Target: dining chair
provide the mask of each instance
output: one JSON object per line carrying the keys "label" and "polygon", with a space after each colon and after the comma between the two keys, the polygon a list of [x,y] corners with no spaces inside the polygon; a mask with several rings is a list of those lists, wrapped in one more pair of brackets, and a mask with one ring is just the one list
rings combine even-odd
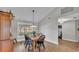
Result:
{"label": "dining chair", "polygon": [[45,41],[45,35],[41,35],[37,41],[36,42],[35,48],[36,46],[39,50],[39,53],[42,45],[45,50],[44,39]]}
{"label": "dining chair", "polygon": [[25,47],[26,49],[28,45],[28,51],[30,51],[30,49],[32,46],[32,42],[31,38],[26,35],[25,36],[25,40],[24,45],[25,43]]}

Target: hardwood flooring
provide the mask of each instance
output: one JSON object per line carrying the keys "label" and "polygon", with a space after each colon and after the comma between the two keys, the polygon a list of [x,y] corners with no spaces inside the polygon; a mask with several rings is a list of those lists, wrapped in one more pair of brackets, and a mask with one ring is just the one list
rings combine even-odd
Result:
{"label": "hardwood flooring", "polygon": [[[45,41],[45,49],[41,48],[41,52],[78,52],[79,50],[76,49],[76,47],[73,47],[73,48],[65,44],[67,43],[68,44],[67,42],[62,41],[63,43],[58,45]],[[25,48],[24,43],[25,42],[19,42],[21,43],[16,43],[14,46],[14,52],[28,52],[27,48]],[[39,52],[37,48],[35,52]],[[74,44],[73,42],[73,44],[72,47]],[[30,52],[32,52],[31,50]]]}

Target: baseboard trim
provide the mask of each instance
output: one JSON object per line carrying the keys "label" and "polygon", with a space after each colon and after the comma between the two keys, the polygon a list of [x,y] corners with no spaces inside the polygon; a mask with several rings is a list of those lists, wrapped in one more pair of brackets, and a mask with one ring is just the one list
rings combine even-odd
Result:
{"label": "baseboard trim", "polygon": [[57,45],[58,45],[58,42],[56,42],[49,40],[45,40],[51,43],[53,43]]}
{"label": "baseboard trim", "polygon": [[77,42],[79,41],[67,39],[63,38],[62,40],[64,40],[73,42]]}

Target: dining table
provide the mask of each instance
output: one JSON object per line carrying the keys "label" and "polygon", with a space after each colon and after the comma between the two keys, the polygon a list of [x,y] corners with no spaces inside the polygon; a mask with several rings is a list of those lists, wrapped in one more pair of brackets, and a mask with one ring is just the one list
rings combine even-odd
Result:
{"label": "dining table", "polygon": [[35,51],[36,49],[35,44],[36,46],[36,41],[38,40],[40,36],[33,36],[31,37],[32,41],[32,50]]}

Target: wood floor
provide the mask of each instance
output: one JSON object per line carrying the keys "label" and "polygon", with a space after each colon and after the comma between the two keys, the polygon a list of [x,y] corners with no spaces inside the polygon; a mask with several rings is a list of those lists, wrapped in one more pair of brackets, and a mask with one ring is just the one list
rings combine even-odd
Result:
{"label": "wood floor", "polygon": [[[63,43],[59,45],[58,45],[45,41],[45,49],[41,48],[41,52],[78,52],[79,50],[75,49],[75,47],[72,48],[72,47],[65,45],[63,44],[65,43]],[[27,48],[25,48],[24,43],[25,42],[21,42],[16,44],[15,44],[14,48],[14,52],[28,52]],[[37,48],[35,52],[39,52]],[[30,50],[30,52],[31,52],[31,51]]]}

